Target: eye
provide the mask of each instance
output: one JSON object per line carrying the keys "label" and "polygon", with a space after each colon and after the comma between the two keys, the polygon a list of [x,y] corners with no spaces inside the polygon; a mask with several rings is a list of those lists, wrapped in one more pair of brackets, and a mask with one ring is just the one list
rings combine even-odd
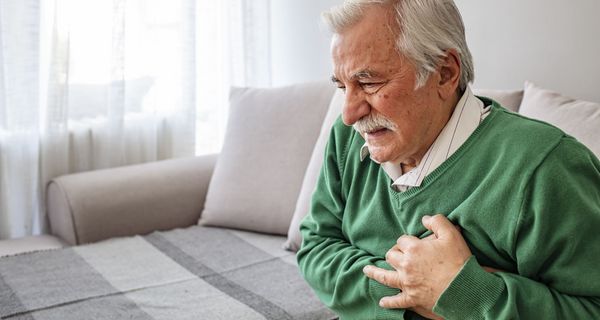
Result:
{"label": "eye", "polygon": [[372,94],[377,92],[385,83],[386,82],[360,82],[359,84],[362,89],[368,94]]}
{"label": "eye", "polygon": [[345,85],[339,80],[333,76],[332,79],[331,79],[334,85],[343,92],[345,93],[346,89]]}

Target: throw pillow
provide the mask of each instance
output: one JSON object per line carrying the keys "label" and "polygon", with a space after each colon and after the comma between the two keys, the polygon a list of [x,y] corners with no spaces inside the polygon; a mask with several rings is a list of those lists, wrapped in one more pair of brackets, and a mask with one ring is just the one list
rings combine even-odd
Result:
{"label": "throw pillow", "polygon": [[524,90],[505,90],[483,89],[474,89],[474,94],[478,96],[482,96],[490,98],[501,104],[505,108],[509,110],[517,113],[524,93]]}
{"label": "throw pillow", "polygon": [[313,151],[304,177],[300,194],[298,198],[293,216],[288,233],[288,238],[284,245],[284,248],[291,251],[297,251],[300,247],[302,239],[299,229],[300,224],[302,220],[308,213],[310,209],[311,200],[321,169],[324,158],[324,153],[332,125],[341,113],[344,100],[344,95],[339,89],[331,101],[327,114],[323,122],[319,136]]}
{"label": "throw pillow", "polygon": [[530,82],[526,82],[524,96],[519,111],[522,115],[547,122],[556,126],[577,139],[585,145],[598,157],[600,157],[600,141],[598,138],[598,134],[600,126],[600,104],[581,100],[577,100],[540,87]]}
{"label": "throw pillow", "polygon": [[302,180],[334,89],[329,83],[320,82],[276,88],[232,88],[230,95],[230,113],[223,147],[217,161],[207,194],[205,206],[198,223],[205,225],[234,228],[273,234],[287,234],[290,222],[301,186]]}

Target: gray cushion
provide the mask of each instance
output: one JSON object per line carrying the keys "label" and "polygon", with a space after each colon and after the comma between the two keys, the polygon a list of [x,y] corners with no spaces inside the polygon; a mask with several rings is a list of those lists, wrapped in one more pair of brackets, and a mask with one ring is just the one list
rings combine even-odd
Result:
{"label": "gray cushion", "polygon": [[528,82],[525,85],[525,91],[522,103],[520,109],[520,113],[526,116],[544,121],[557,126],[568,134],[573,136],[589,148],[596,156],[600,157],[600,142],[599,138],[600,118],[600,104],[571,98],[552,91],[541,88],[532,83]]}
{"label": "gray cushion", "polygon": [[251,88],[233,88],[230,95],[230,108],[228,125],[223,148],[216,165],[214,174],[210,183],[204,210],[200,219],[199,224],[234,228],[283,235],[287,233],[306,169],[325,114],[335,88],[327,82],[319,82],[278,88],[261,89]]}
{"label": "gray cushion", "polygon": [[302,188],[299,195],[288,233],[288,237],[284,246],[287,250],[296,251],[300,248],[302,239],[299,229],[300,224],[302,220],[308,213],[310,209],[311,200],[321,169],[324,158],[324,153],[331,129],[336,119],[341,113],[344,101],[344,95],[342,91],[338,90],[331,101],[328,112],[322,125],[318,139],[316,143],[307,169],[303,179]]}
{"label": "gray cushion", "polygon": [[496,101],[509,110],[516,112],[518,111],[523,97],[524,91],[522,90],[505,90],[483,89],[475,89],[473,94],[490,98]]}

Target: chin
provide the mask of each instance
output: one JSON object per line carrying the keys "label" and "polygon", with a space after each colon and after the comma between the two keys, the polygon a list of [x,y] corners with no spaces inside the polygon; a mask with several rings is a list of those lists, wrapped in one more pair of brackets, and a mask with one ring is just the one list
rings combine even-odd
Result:
{"label": "chin", "polygon": [[392,160],[392,158],[389,153],[384,150],[371,150],[371,148],[369,148],[369,152],[370,158],[379,163],[382,163],[387,162]]}

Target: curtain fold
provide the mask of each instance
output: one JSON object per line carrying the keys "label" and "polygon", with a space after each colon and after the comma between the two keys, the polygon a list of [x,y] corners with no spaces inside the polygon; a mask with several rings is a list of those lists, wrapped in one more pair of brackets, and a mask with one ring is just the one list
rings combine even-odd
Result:
{"label": "curtain fold", "polygon": [[0,42],[1,46],[0,65],[0,151],[0,165],[2,169],[0,173],[0,238],[8,238],[15,234],[14,230],[19,230],[18,235],[31,233],[40,225],[39,188],[37,181],[39,173],[38,161],[39,155],[39,136],[37,131],[39,120],[38,110],[39,102],[39,28],[40,6],[38,0],[1,0],[0,5]]}

